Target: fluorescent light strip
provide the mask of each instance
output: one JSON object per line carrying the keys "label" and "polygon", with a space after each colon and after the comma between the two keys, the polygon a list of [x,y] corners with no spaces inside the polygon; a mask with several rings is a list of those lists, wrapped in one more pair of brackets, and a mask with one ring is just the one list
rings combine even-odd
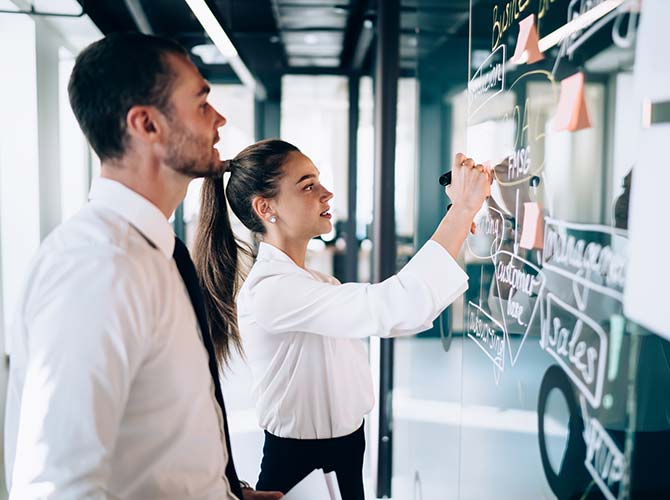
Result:
{"label": "fluorescent light strip", "polygon": [[539,40],[538,46],[541,52],[544,52],[556,45],[573,33],[583,29],[590,25],[613,10],[624,4],[628,0],[606,0],[606,1],[577,17],[565,25]]}
{"label": "fluorescent light strip", "polygon": [[204,0],[184,0],[188,5],[217,48],[228,61],[233,70],[244,85],[251,89],[255,94],[257,98],[262,100],[266,98],[266,93],[264,88],[253,76],[240,58],[236,49],[218,21]]}

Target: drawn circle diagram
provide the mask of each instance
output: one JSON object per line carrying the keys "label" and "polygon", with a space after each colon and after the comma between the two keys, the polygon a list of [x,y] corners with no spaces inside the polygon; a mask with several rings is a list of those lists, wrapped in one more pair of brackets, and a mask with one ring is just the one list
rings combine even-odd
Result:
{"label": "drawn circle diagram", "polygon": [[[586,445],[583,438],[584,428],[584,422],[570,381],[559,365],[551,365],[544,374],[540,387],[538,402],[538,436],[541,460],[545,475],[551,489],[558,498],[578,498],[580,493],[585,491],[591,479],[584,465],[584,457],[586,453]],[[545,417],[549,395],[554,390],[558,391],[563,397],[568,407],[570,416],[568,425],[569,433],[565,453],[559,471],[555,471],[550,462],[547,444],[547,434],[545,430]]]}

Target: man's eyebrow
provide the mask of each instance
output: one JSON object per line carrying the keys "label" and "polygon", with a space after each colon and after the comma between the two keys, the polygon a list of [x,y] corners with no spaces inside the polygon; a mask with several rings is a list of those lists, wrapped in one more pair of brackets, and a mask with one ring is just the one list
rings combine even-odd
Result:
{"label": "man's eyebrow", "polygon": [[211,89],[209,85],[208,84],[204,84],[196,95],[198,97],[205,95],[208,95]]}
{"label": "man's eyebrow", "polygon": [[305,174],[307,175],[303,175],[296,183],[297,184],[299,184],[305,180],[309,179],[310,178],[316,178],[316,175],[314,174]]}

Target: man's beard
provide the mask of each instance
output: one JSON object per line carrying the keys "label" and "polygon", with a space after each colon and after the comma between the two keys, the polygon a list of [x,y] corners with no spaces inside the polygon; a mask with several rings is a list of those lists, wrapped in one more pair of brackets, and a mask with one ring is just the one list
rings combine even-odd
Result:
{"label": "man's beard", "polygon": [[176,123],[171,122],[172,130],[167,147],[167,155],[165,162],[168,166],[184,175],[192,178],[209,177],[219,177],[223,174],[221,162],[218,157],[212,157],[211,150],[213,146],[207,138],[200,138]]}

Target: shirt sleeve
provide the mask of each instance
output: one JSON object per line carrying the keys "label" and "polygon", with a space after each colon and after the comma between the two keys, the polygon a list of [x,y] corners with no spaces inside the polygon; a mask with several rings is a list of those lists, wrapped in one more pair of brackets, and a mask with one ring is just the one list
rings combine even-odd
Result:
{"label": "shirt sleeve", "polygon": [[10,499],[40,498],[57,499],[88,498],[110,498],[107,488],[110,470],[110,462],[132,380],[142,360],[150,331],[149,324],[151,315],[147,294],[142,282],[141,273],[126,256],[107,255],[103,258],[90,256],[65,259],[51,258],[49,264],[39,271],[30,286],[23,314],[27,332],[24,342],[27,353],[24,385],[22,394]]}
{"label": "shirt sleeve", "polygon": [[467,289],[467,275],[444,248],[436,242],[428,241],[398,274],[378,284],[351,283],[343,284],[333,284],[321,282],[302,272],[279,273],[263,275],[249,287],[250,303],[255,318],[260,326],[270,333],[286,333],[303,332],[335,337],[361,338],[371,336],[387,337],[413,334],[428,329],[438,314]]}

